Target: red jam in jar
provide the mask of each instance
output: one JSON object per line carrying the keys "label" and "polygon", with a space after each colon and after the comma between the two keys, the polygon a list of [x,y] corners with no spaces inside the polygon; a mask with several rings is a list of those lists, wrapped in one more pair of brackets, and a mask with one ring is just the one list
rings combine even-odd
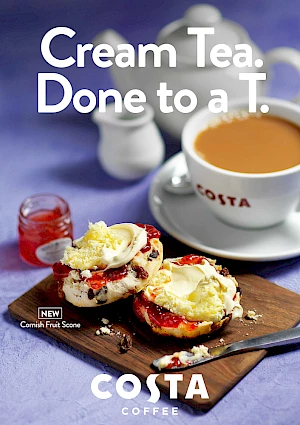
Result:
{"label": "red jam in jar", "polygon": [[56,195],[50,194],[38,194],[27,198],[21,205],[19,213],[19,249],[21,258],[29,264],[42,267],[49,266],[59,261],[62,257],[66,246],[71,246],[73,237],[73,231],[69,206],[65,200]]}

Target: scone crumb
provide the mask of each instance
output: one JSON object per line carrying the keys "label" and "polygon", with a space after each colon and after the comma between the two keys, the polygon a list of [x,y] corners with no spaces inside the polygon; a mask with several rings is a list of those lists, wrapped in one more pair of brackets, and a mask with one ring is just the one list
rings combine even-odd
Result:
{"label": "scone crumb", "polygon": [[96,335],[109,335],[111,334],[111,330],[108,327],[104,326],[102,327],[101,327],[97,330],[96,331]]}
{"label": "scone crumb", "polygon": [[92,272],[91,274],[90,270],[85,270],[81,271],[81,274],[82,278],[86,278],[87,279],[92,277]]}
{"label": "scone crumb", "polygon": [[226,343],[225,342],[224,338],[220,338],[219,342],[222,344]]}
{"label": "scone crumb", "polygon": [[102,318],[101,321],[104,325],[108,325],[109,324],[109,320],[105,318]]}
{"label": "scone crumb", "polygon": [[256,314],[256,311],[252,310],[248,310],[247,314],[245,316],[246,319],[251,320],[257,321],[259,317],[263,317],[262,316],[261,314]]}

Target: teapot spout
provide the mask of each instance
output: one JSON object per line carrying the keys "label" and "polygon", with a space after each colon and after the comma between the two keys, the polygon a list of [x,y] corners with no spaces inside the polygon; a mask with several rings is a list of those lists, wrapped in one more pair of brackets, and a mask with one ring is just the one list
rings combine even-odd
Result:
{"label": "teapot spout", "polygon": [[[116,65],[114,60],[112,59],[113,64],[110,68],[110,72],[116,88],[118,89],[123,96],[130,90],[134,88],[135,85],[132,83],[133,79],[131,75],[132,71],[131,67],[124,68],[120,68]],[[127,40],[122,37],[119,33],[112,29],[107,29],[95,36],[92,42],[94,46],[101,44],[108,44],[114,49],[115,55],[118,53],[118,45],[123,44],[128,44]]]}

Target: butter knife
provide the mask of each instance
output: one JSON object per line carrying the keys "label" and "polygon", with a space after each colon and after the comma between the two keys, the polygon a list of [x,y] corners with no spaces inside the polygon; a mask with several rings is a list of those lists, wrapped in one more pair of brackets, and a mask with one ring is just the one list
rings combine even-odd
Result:
{"label": "butter knife", "polygon": [[188,357],[194,355],[189,352],[184,352],[187,356],[187,363],[179,365],[171,365],[163,367],[159,367],[160,358],[156,359],[152,362],[153,366],[161,371],[163,370],[172,371],[177,371],[192,367],[225,357],[231,355],[251,351],[269,348],[297,343],[300,343],[300,327],[277,332],[258,337],[251,338],[223,346],[219,346],[207,349],[209,357],[202,357],[199,359],[189,362]]}

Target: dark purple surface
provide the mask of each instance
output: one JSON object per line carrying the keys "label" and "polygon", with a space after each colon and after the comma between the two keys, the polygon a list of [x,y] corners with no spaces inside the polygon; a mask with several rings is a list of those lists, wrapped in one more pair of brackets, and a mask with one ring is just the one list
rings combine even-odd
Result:
{"label": "dark purple surface", "polygon": [[[128,184],[110,178],[100,169],[96,157],[98,133],[89,116],[80,115],[71,108],[57,115],[38,115],[36,111],[36,77],[38,72],[53,72],[52,68],[46,64],[40,54],[40,41],[45,31],[55,26],[70,26],[78,33],[75,41],[63,40],[53,46],[62,56],[71,50],[77,42],[88,42],[101,30],[111,27],[119,31],[132,43],[155,41],[158,30],[172,20],[180,18],[192,1],[185,0],[180,2],[159,0],[123,2],[119,0],[103,1],[7,1],[1,0],[0,87],[0,149],[1,157],[0,180],[0,234],[1,292],[0,297],[1,319],[0,339],[1,343],[0,370],[1,375],[0,410],[0,423],[4,425],[93,424],[97,425],[154,423],[175,424],[299,424],[300,356],[299,351],[287,351],[267,357],[207,414],[202,414],[162,396],[157,407],[179,406],[179,416],[163,416],[161,412],[154,416],[122,416],[121,407],[154,407],[147,401],[149,394],[145,388],[135,400],[124,401],[115,392],[114,384],[119,373],[62,344],[40,335],[35,331],[24,331],[8,314],[6,305],[50,273],[50,269],[34,269],[22,263],[18,256],[16,231],[18,207],[24,198],[36,192],[55,192],[67,199],[72,210],[76,238],[84,232],[88,221],[104,220],[108,223],[127,221],[155,223],[148,206],[147,196],[151,175],[136,183]],[[300,48],[300,6],[298,0],[280,1],[219,1],[212,3],[220,7],[224,16],[245,26],[254,41],[264,50],[281,45]],[[298,258],[284,262],[256,265],[242,264],[245,270],[254,271],[287,288],[300,293]],[[75,90],[85,87],[95,91],[113,86],[107,70],[101,70],[89,63],[85,69],[68,68],[62,71],[72,83]],[[294,71],[282,65],[275,77],[272,91],[274,95],[290,98],[299,86],[299,77]],[[114,377],[107,387],[113,394],[113,398],[103,401],[96,399],[89,388],[94,375],[105,371]],[[167,137],[168,156],[178,150],[178,146]],[[59,94],[54,88],[50,97],[54,101]]]}

